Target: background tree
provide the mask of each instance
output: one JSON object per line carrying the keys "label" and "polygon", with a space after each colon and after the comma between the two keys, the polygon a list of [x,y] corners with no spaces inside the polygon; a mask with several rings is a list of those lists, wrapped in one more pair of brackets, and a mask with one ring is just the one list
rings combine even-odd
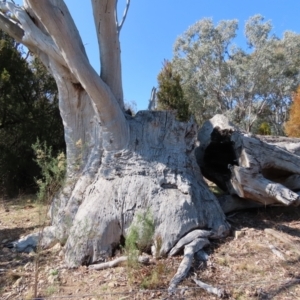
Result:
{"label": "background tree", "polygon": [[178,120],[183,121],[187,121],[189,117],[189,107],[188,103],[184,98],[183,91],[181,85],[181,80],[180,75],[174,72],[172,64],[169,61],[165,60],[161,71],[158,76],[158,82],[159,86],[156,94],[158,103],[158,109],[165,110],[177,110],[177,116]]}
{"label": "background tree", "polygon": [[293,137],[300,137],[300,88],[299,86],[297,90],[293,95],[293,102],[290,108],[289,119],[285,125],[285,131],[288,136]]}
{"label": "background tree", "polygon": [[[210,192],[201,175],[196,163],[194,153],[197,126],[192,122],[178,122],[172,112],[148,111],[139,112],[133,117],[125,113],[122,89],[119,34],[126,16],[130,1],[128,0],[124,16],[119,22],[116,12],[117,0],[92,0],[96,34],[99,40],[101,68],[100,76],[90,65],[80,36],[67,7],[63,0],[24,0],[24,9],[15,5],[11,2],[0,1],[0,27],[38,56],[54,77],[59,91],[59,107],[63,122],[66,145],[67,163],[65,186],[53,201],[51,208],[51,226],[43,230],[43,235],[49,238],[41,241],[43,246],[48,246],[43,242],[57,240],[65,245],[65,260],[70,267],[97,262],[112,254],[114,250],[127,235],[131,224],[138,221],[136,216],[142,211],[151,211],[155,225],[154,240],[160,240],[158,252],[165,254],[184,236],[200,228],[204,231],[195,231],[197,251],[209,242],[200,238],[209,236],[220,237],[228,233],[229,227],[224,214],[215,196]],[[17,243],[20,247],[26,243]]]}
{"label": "background tree", "polygon": [[265,121],[271,124],[273,134],[283,134],[283,126],[291,100],[291,94],[300,81],[299,63],[300,35],[290,32],[286,32],[281,40],[271,34],[272,26],[270,22],[265,22],[263,16],[258,15],[251,17],[245,24],[245,34],[249,47],[246,51],[232,44],[239,26],[237,20],[222,21],[214,27],[213,21],[209,19],[200,20],[193,25],[181,36],[176,41],[174,47],[174,57],[172,61],[175,70],[181,76],[184,96],[188,101],[192,112],[200,123],[218,113],[226,114],[234,123],[249,131],[256,127],[255,123],[264,116],[268,118],[259,122]]}
{"label": "background tree", "polygon": [[29,57],[29,63],[26,59],[21,46],[10,37],[2,31],[0,31],[0,190],[8,196],[14,196],[20,192],[29,191],[34,192],[36,188],[34,177],[39,177],[40,170],[34,160],[34,153],[31,146],[35,143],[37,139],[50,145],[51,144],[54,152],[60,151],[64,149],[63,129],[58,107],[58,94],[55,82],[40,62],[33,57]]}

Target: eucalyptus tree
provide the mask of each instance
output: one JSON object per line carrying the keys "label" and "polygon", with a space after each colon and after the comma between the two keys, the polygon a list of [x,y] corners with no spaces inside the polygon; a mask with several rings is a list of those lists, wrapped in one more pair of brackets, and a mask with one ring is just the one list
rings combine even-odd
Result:
{"label": "eucalyptus tree", "polygon": [[[67,152],[67,173],[64,187],[61,192],[53,201],[51,209],[52,226],[43,231],[43,235],[52,235],[51,242],[55,239],[65,244],[65,259],[68,266],[77,266],[85,263],[90,264],[112,254],[114,249],[127,234],[129,226],[135,221],[137,211],[150,211],[155,225],[154,241],[161,241],[159,250],[161,254],[168,252],[181,237],[197,228],[209,229],[203,236],[211,236],[220,237],[228,232],[229,226],[216,198],[208,189],[195,162],[194,152],[196,131],[197,126],[191,122],[179,122],[171,112],[141,111],[133,117],[125,113],[123,100],[119,35],[129,8],[128,0],[123,18],[119,22],[116,13],[117,0],[92,0],[93,13],[95,22],[95,32],[99,41],[101,68],[100,76],[90,64],[76,26],[63,0],[24,0],[24,7],[19,7],[8,1],[0,1],[0,27],[37,55],[53,75],[59,91],[59,107],[63,122]],[[203,246],[198,231],[196,243]]]}
{"label": "eucalyptus tree", "polygon": [[300,35],[290,32],[286,32],[281,40],[271,34],[272,28],[271,22],[265,22],[263,16],[255,15],[248,20],[245,25],[245,34],[249,48],[244,50],[233,43],[237,34],[238,26],[237,20],[221,21],[216,27],[211,19],[204,19],[197,22],[176,40],[174,47],[174,57],[172,62],[182,79],[182,84],[186,99],[190,102],[192,112],[200,123],[218,113],[222,113],[228,115],[232,121],[243,127],[246,131],[250,131],[258,118],[268,114],[268,120],[272,125],[277,133],[281,133],[282,125],[286,118],[292,92],[300,82],[299,61],[299,49]]}

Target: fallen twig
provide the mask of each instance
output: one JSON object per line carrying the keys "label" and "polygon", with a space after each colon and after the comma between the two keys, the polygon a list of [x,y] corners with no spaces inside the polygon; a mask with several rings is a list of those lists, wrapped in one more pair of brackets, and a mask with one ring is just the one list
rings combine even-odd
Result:
{"label": "fallen twig", "polygon": [[284,256],[274,245],[270,244],[268,246],[275,255],[282,260],[286,260]]}
{"label": "fallen twig", "polygon": [[[128,257],[126,256],[121,256],[111,261],[98,264],[91,265],[90,264],[89,269],[97,270],[101,270],[118,266],[121,262],[127,261]],[[144,264],[150,263],[149,262],[149,257],[147,256],[139,256],[138,258],[138,262]]]}
{"label": "fallen twig", "polygon": [[272,235],[274,237],[284,243],[296,253],[299,255],[300,255],[300,251],[299,247],[292,239],[288,237],[288,235],[270,228],[266,228],[264,231],[268,234]]}
{"label": "fallen twig", "polygon": [[224,297],[225,293],[226,292],[222,289],[217,288],[207,284],[194,278],[193,281],[201,288],[205,290],[209,293],[217,295],[220,298]]}

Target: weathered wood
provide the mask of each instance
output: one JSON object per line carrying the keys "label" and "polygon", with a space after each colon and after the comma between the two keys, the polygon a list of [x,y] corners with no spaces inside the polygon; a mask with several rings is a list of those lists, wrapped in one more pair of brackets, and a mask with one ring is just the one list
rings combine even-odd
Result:
{"label": "weathered wood", "polygon": [[[119,264],[128,260],[128,257],[126,256],[121,256],[111,261],[102,263],[89,265],[89,269],[96,270],[101,270],[118,266]],[[150,260],[148,256],[139,256],[138,258],[138,262],[144,264],[148,264]]]}
{"label": "weathered wood", "polygon": [[[217,115],[205,123],[199,134],[200,145],[199,149],[196,153],[198,163],[204,175],[210,180],[214,182],[221,188],[233,196],[258,202],[264,205],[300,205],[300,198],[298,192],[300,185],[300,157],[276,145],[272,145],[267,143],[255,136],[241,132],[234,128],[224,116]],[[228,211],[228,205],[223,205]]]}
{"label": "weathered wood", "polygon": [[[59,105],[64,127],[67,152],[67,171],[65,185],[62,190],[53,201],[50,212],[52,225],[54,229],[53,243],[59,241],[64,244],[66,264],[70,267],[75,267],[81,264],[91,264],[112,255],[114,248],[127,236],[130,225],[136,221],[139,212],[150,211],[155,225],[154,240],[159,238],[162,242],[159,248],[161,254],[167,254],[178,240],[194,229],[204,229],[212,232],[212,237],[219,237],[228,233],[230,227],[216,198],[209,190],[195,161],[195,153],[197,126],[191,121],[186,123],[178,122],[172,112],[160,112],[146,111],[140,112],[133,117],[126,115],[123,110],[122,87],[120,80],[120,53],[118,35],[121,25],[116,26],[114,18],[116,0],[102,1],[93,1],[95,23],[98,31],[101,21],[101,30],[96,32],[102,44],[100,54],[104,56],[102,78],[90,65],[81,39],[68,9],[63,0],[24,0],[25,9],[0,0],[0,8],[6,12],[1,15],[9,34],[14,35],[42,60],[55,79],[59,92]],[[31,241],[28,237],[21,241],[25,243]],[[15,247],[21,247],[20,243],[16,242]],[[12,14],[17,21],[11,18]]]}
{"label": "weathered wood", "polygon": [[182,250],[184,246],[190,243],[194,240],[198,238],[207,238],[213,235],[212,234],[210,231],[204,230],[194,230],[186,235],[178,241],[174,247],[171,250],[169,254],[169,257],[171,257],[175,255],[181,250]]}
{"label": "weathered wood", "polygon": [[198,286],[206,291],[211,294],[213,294],[221,298],[225,296],[225,291],[222,289],[217,288],[207,284],[201,281],[194,278],[193,279],[193,280]]}
{"label": "weathered wood", "polygon": [[186,245],[185,244],[184,252],[184,256],[182,261],[179,266],[177,271],[173,278],[171,280],[168,288],[169,292],[173,292],[177,286],[187,275],[189,271],[194,258],[194,254],[206,246],[210,244],[209,243],[208,239],[204,238],[196,238],[190,243]]}
{"label": "weathered wood", "polygon": [[231,195],[225,194],[227,195],[222,195],[217,198],[224,213],[227,214],[234,211],[247,209],[252,208],[256,208],[265,206],[264,205],[264,204],[247,199],[241,198],[236,195]]}
{"label": "weathered wood", "polygon": [[285,261],[285,257],[284,256],[274,245],[270,244],[268,246],[275,255],[280,259],[284,261]]}
{"label": "weathered wood", "polygon": [[275,145],[282,148],[287,151],[297,155],[300,156],[300,138],[295,138],[279,136],[266,136],[258,135],[257,137],[264,142],[269,143],[267,144]]}

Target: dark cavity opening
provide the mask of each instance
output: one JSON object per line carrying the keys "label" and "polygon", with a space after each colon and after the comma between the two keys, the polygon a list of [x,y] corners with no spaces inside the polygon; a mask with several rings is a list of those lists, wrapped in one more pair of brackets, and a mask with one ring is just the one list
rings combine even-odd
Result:
{"label": "dark cavity opening", "polygon": [[211,141],[204,153],[204,165],[200,168],[204,176],[205,177],[219,186],[222,190],[227,191],[226,181],[230,180],[231,173],[228,167],[230,165],[238,165],[236,155],[233,147],[233,143],[231,140],[232,130],[227,129],[221,130],[218,126],[213,129],[211,136]]}

